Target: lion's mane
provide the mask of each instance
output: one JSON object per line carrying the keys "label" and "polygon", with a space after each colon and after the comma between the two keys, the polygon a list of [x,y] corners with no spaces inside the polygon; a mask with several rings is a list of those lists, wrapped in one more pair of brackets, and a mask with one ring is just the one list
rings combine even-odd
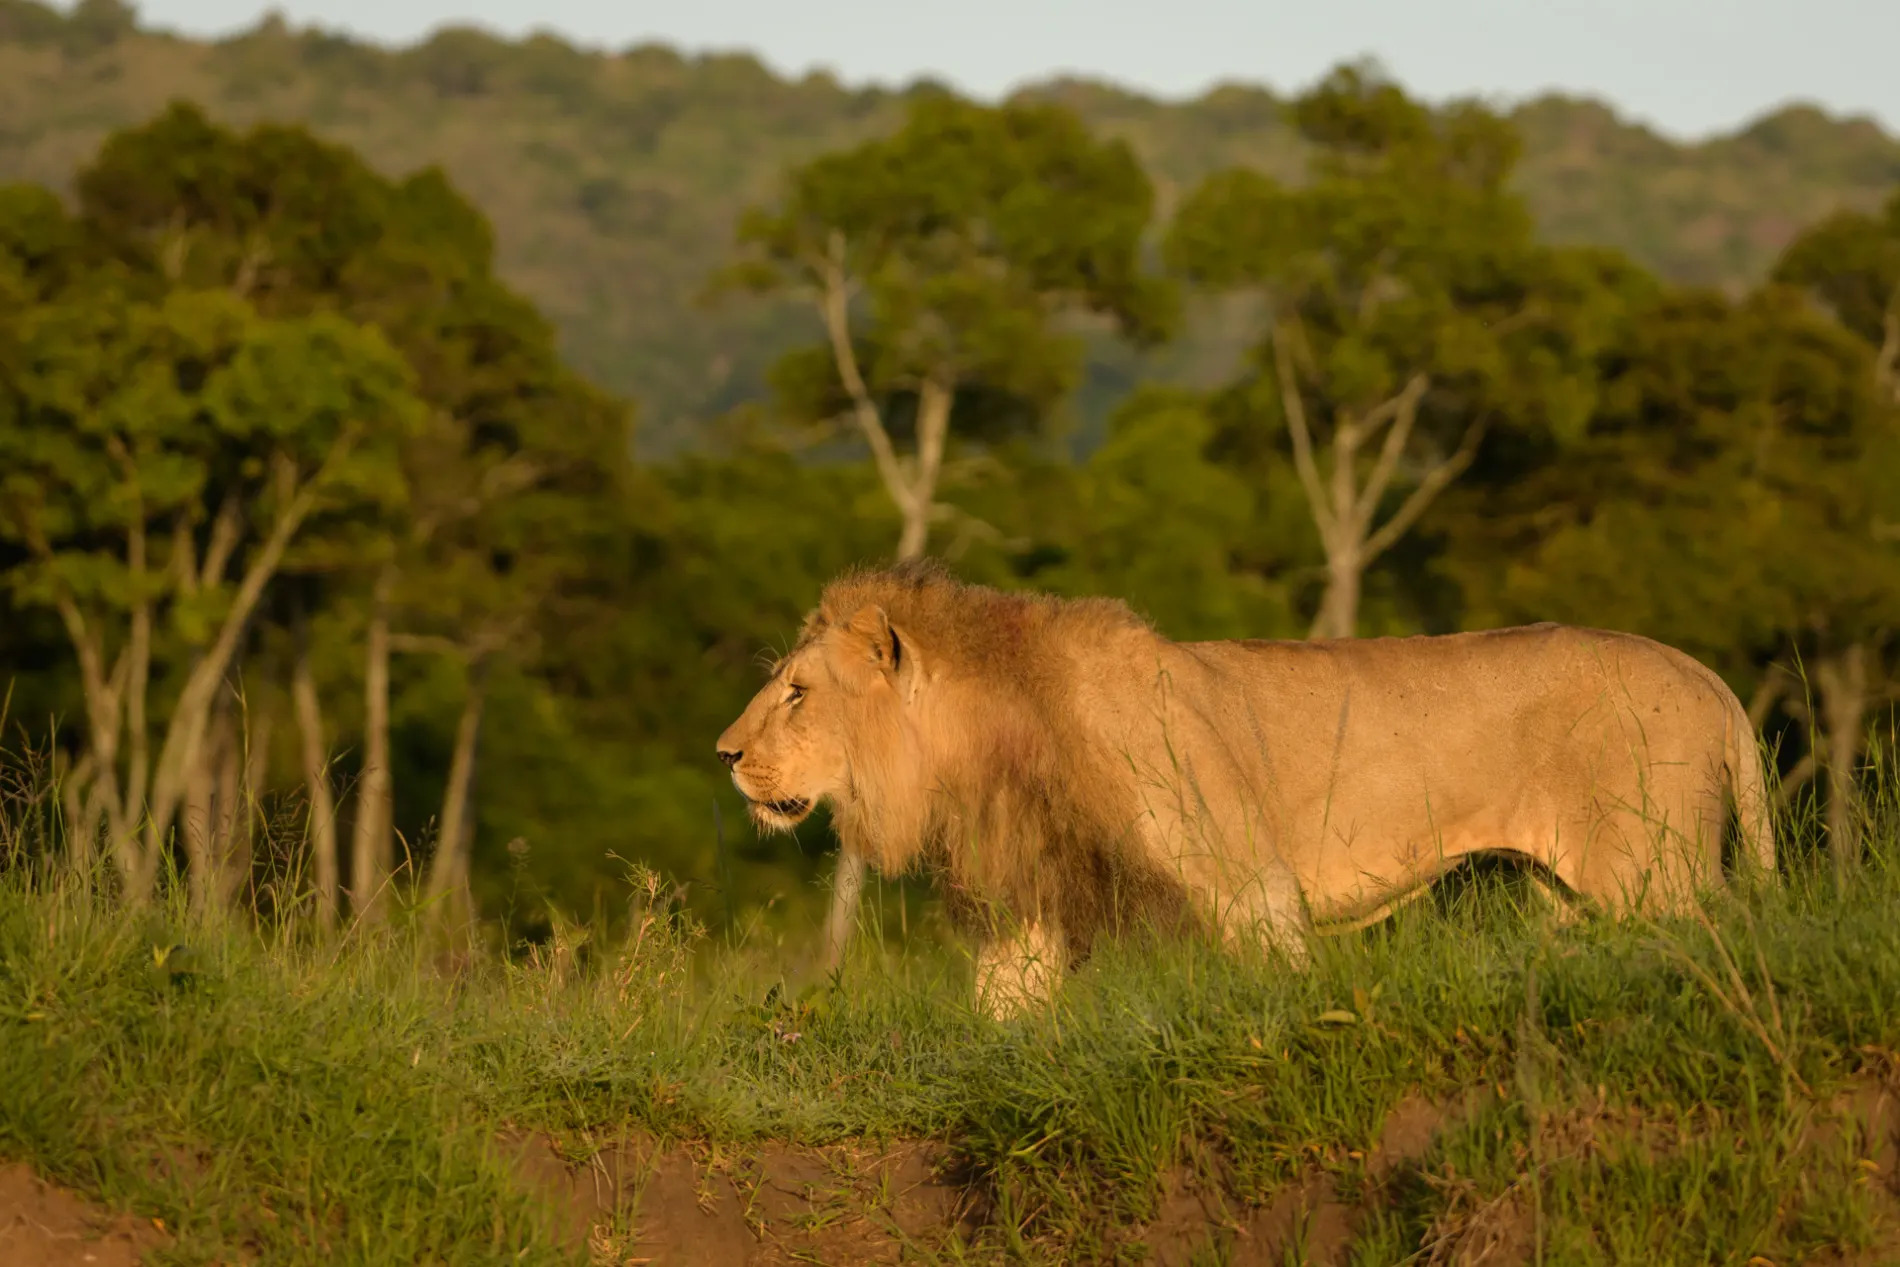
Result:
{"label": "lion's mane", "polygon": [[916,753],[902,751],[880,736],[857,736],[851,793],[833,808],[840,837],[890,873],[919,863],[938,872],[951,914],[963,924],[983,924],[998,917],[1056,916],[1072,953],[1085,955],[1096,935],[1178,927],[1190,918],[1181,884],[1141,855],[1129,830],[1137,812],[1133,770],[1076,737],[1075,647],[1093,646],[1127,632],[1151,633],[1149,625],[1119,600],[1014,594],[959,582],[932,561],[846,574],[830,583],[800,632],[799,647],[812,643],[871,603],[880,606],[928,662],[934,698],[920,716],[921,746]]}

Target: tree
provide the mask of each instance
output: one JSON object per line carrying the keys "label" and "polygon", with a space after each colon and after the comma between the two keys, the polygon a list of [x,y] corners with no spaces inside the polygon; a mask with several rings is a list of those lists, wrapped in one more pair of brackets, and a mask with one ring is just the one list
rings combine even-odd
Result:
{"label": "tree", "polygon": [[[791,173],[780,205],[747,213],[737,234],[744,258],[724,279],[762,293],[790,287],[807,297],[823,324],[824,343],[786,356],[774,378],[783,410],[799,421],[847,420],[867,446],[903,525],[895,554],[901,562],[924,554],[932,522],[946,514],[938,495],[953,431],[978,441],[1037,427],[1075,383],[1081,363],[1076,320],[1106,320],[1139,342],[1159,339],[1173,317],[1172,292],[1142,270],[1141,243],[1152,214],[1153,189],[1125,143],[1095,141],[1073,115],[1055,106],[1015,104],[992,108],[933,94],[918,100],[897,134],[815,160]],[[864,866],[855,855],[841,855],[826,951],[834,965],[843,952]]]}
{"label": "tree", "polygon": [[1854,212],[1838,212],[1806,230],[1786,250],[1772,271],[1775,281],[1805,289],[1818,298],[1842,324],[1875,349],[1872,369],[1877,383],[1896,404],[1900,404],[1900,190],[1895,191],[1878,217]]}
{"label": "tree", "polygon": [[1164,251],[1172,267],[1199,286],[1258,292],[1265,300],[1267,330],[1250,371],[1234,389],[1245,424],[1280,426],[1323,550],[1326,582],[1310,632],[1317,637],[1351,637],[1358,631],[1366,571],[1401,540],[1477,456],[1489,428],[1576,428],[1589,405],[1588,357],[1579,353],[1578,320],[1592,309],[1597,285],[1593,260],[1539,248],[1528,214],[1508,185],[1518,146],[1507,124],[1480,107],[1464,104],[1436,116],[1366,69],[1344,66],[1293,105],[1293,120],[1313,149],[1309,182],[1294,188],[1244,168],[1214,174],[1187,199],[1169,229]]}
{"label": "tree", "polygon": [[[411,499],[407,520],[384,553],[372,586],[369,623],[368,730],[387,769],[389,653],[398,650],[445,654],[462,668],[466,681],[424,894],[438,915],[463,902],[474,817],[470,799],[487,682],[497,656],[530,657],[552,597],[588,569],[599,526],[618,520],[610,505],[630,492],[631,412],[582,381],[562,363],[550,327],[532,308],[493,277],[493,241],[484,220],[435,173],[427,171],[395,188],[390,222],[377,252],[360,271],[358,303],[382,321],[417,372],[419,392],[431,407],[429,422],[406,446],[402,462]],[[356,843],[363,875],[387,866],[391,793],[386,783],[365,790],[374,817],[359,810]]]}
{"label": "tree", "polygon": [[[433,170],[389,182],[347,150],[320,142],[301,129],[268,125],[234,134],[181,104],[145,126],[112,136],[80,181],[81,201],[97,234],[121,259],[180,284],[223,287],[276,316],[333,310],[383,330],[412,373],[422,415],[390,451],[384,514],[325,517],[290,562],[304,581],[304,604],[356,609],[361,640],[362,750],[351,828],[349,882],[357,915],[376,915],[393,868],[394,797],[390,728],[394,656],[414,652],[447,654],[466,670],[467,690],[453,741],[429,887],[437,911],[462,892],[475,750],[490,661],[502,652],[531,650],[532,615],[550,591],[583,564],[560,535],[614,494],[630,452],[627,411],[584,385],[562,365],[546,322],[493,276],[493,238],[482,217]],[[293,701],[311,809],[319,910],[333,910],[339,865],[327,770],[327,729],[305,639],[296,638]]]}
{"label": "tree", "polygon": [[[333,916],[341,877],[323,695],[309,629],[360,641],[363,747],[348,875],[358,915],[375,914],[390,873],[393,800],[390,735],[392,655],[445,652],[467,669],[429,888],[439,898],[464,892],[475,751],[491,662],[533,653],[551,597],[589,568],[605,509],[627,490],[628,413],[564,368],[546,322],[492,277],[493,241],[482,218],[433,171],[389,183],[348,152],[280,126],[234,134],[177,105],[146,126],[112,136],[79,181],[80,216],[70,220],[50,196],[21,194],[0,207],[5,282],[24,302],[8,329],[15,408],[3,436],[14,465],[5,502],[18,548],[33,559],[7,573],[20,601],[50,603],[68,616],[89,690],[88,757],[93,805],[119,849],[143,821],[132,887],[147,888],[177,818],[197,900],[213,901],[249,827],[235,812],[244,787],[265,778],[267,724],[226,682],[246,657],[287,667],[321,919]],[[180,694],[153,761],[146,761],[148,688]],[[125,612],[125,651],[85,606],[91,600]],[[104,438],[64,455],[89,428]],[[97,554],[127,574],[100,572]]]}
{"label": "tree", "polygon": [[[127,893],[136,899],[150,892],[174,824],[208,755],[217,698],[263,597],[306,521],[326,508],[377,497],[382,456],[415,414],[406,367],[380,336],[327,313],[272,321],[229,292],[172,287],[147,298],[139,275],[112,267],[86,269],[72,254],[23,258],[14,251],[15,275],[55,272],[33,303],[6,312],[8,357],[0,418],[0,527],[27,556],[6,575],[15,601],[57,612],[80,668],[87,721],[87,754],[68,783],[79,840],[89,845],[101,827]],[[203,903],[215,890],[203,827],[187,833],[194,896]],[[169,714],[154,731],[147,716],[160,654],[170,671]]]}
{"label": "tree", "polygon": [[[274,314],[338,308],[392,330],[405,308],[435,300],[444,263],[461,235],[443,232],[434,240],[388,241],[409,187],[392,188],[347,150],[319,142],[302,129],[264,125],[244,137],[214,125],[194,106],[178,103],[147,124],[111,135],[77,181],[82,209],[92,233],[125,265],[164,284],[222,288]],[[365,746],[354,815],[350,880],[360,910],[373,900],[389,867],[388,631],[386,618],[392,517],[375,522],[333,521],[347,542],[333,540],[330,551],[317,544],[307,554],[366,571],[383,567],[371,591],[364,658]],[[334,824],[312,822],[319,878],[337,870],[324,853],[333,847]],[[306,758],[311,750],[310,726],[322,730],[321,712],[305,706],[296,709]],[[318,907],[329,908],[334,895],[319,892]],[[312,792],[313,815],[327,795]]]}

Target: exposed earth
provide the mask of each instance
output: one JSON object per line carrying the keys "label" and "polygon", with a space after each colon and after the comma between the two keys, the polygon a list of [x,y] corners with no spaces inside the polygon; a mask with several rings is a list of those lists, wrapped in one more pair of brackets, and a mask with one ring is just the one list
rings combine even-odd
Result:
{"label": "exposed earth", "polygon": [[73,1194],[41,1181],[25,1164],[0,1165],[0,1264],[11,1267],[134,1267],[148,1249],[169,1240],[161,1228],[128,1214],[113,1214]]}
{"label": "exposed earth", "polygon": [[[991,1212],[985,1188],[960,1179],[950,1151],[935,1143],[849,1144],[815,1149],[770,1145],[758,1150],[660,1144],[641,1136],[568,1155],[546,1135],[521,1132],[502,1138],[524,1182],[553,1206],[563,1240],[597,1264],[764,1267],[795,1263],[872,1264],[959,1259],[958,1246],[979,1237]],[[1372,1152],[1353,1156],[1346,1183],[1317,1165],[1261,1206],[1234,1202],[1218,1178],[1181,1169],[1169,1177],[1154,1220],[1115,1236],[1122,1260],[1141,1259],[1165,1267],[1212,1260],[1233,1264],[1344,1263],[1365,1217],[1408,1185],[1458,1185],[1429,1162],[1440,1133],[1472,1111],[1488,1090],[1454,1105],[1412,1096],[1392,1111]],[[42,1180],[23,1164],[0,1165],[0,1265],[7,1267],[132,1267],[171,1239],[160,1221],[114,1212]],[[1838,1140],[1866,1159],[1870,1180],[1884,1189],[1887,1238],[1868,1253],[1819,1260],[1858,1267],[1900,1261],[1900,1094],[1887,1078],[1865,1077],[1813,1114],[1808,1145],[1823,1148]],[[1532,1262],[1536,1237],[1529,1201],[1514,1189],[1487,1200],[1471,1192],[1451,1192],[1442,1217],[1425,1233],[1421,1262],[1507,1264]],[[1575,1106],[1547,1117],[1537,1133],[1547,1160],[1634,1141],[1666,1151],[1683,1128],[1605,1105]]]}

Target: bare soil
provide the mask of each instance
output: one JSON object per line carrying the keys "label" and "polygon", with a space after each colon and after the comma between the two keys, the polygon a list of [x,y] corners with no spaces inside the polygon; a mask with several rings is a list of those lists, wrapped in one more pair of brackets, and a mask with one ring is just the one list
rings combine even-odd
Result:
{"label": "bare soil", "polygon": [[[561,1238],[598,1264],[651,1264],[667,1267],[771,1267],[798,1262],[880,1264],[956,1258],[982,1232],[991,1213],[984,1188],[958,1175],[948,1149],[933,1143],[730,1150],[633,1138],[567,1155],[546,1135],[520,1133],[504,1139],[519,1175],[555,1209]],[[1345,1192],[1333,1174],[1316,1167],[1260,1205],[1236,1201],[1219,1174],[1179,1169],[1168,1177],[1155,1219],[1124,1234],[1121,1256],[1170,1267],[1211,1259],[1243,1267],[1296,1260],[1317,1265],[1347,1262],[1354,1237],[1397,1183],[1424,1180],[1442,1188],[1447,1206],[1422,1247],[1429,1262],[1513,1266],[1531,1261],[1535,1237],[1527,1198],[1514,1189],[1488,1199],[1421,1169],[1439,1134],[1477,1107],[1471,1101],[1437,1102],[1413,1095],[1396,1106]],[[0,1166],[0,1267],[131,1267],[170,1238],[157,1222],[112,1213],[13,1164]],[[1804,1145],[1817,1150],[1850,1148],[1881,1200],[1885,1237],[1859,1253],[1825,1254],[1817,1261],[1855,1267],[1900,1261],[1900,1069],[1857,1079],[1846,1092],[1817,1107]],[[1606,1105],[1583,1105],[1546,1120],[1538,1132],[1540,1152],[1573,1154],[1632,1139],[1666,1153],[1693,1124],[1656,1122]]]}
{"label": "bare soil", "polygon": [[1178,1174],[1169,1184],[1156,1219],[1137,1233],[1155,1267],[1180,1267],[1212,1259],[1238,1267],[1277,1265],[1291,1261],[1320,1265],[1346,1262],[1366,1211],[1378,1203],[1395,1177],[1425,1157],[1441,1130],[1469,1109],[1467,1105],[1438,1103],[1413,1094],[1400,1102],[1389,1114],[1371,1151],[1362,1158],[1366,1183],[1356,1194],[1341,1194],[1334,1176],[1315,1167],[1259,1206],[1234,1202],[1224,1184]]}
{"label": "bare soil", "polygon": [[674,1264],[684,1267],[758,1267],[795,1262],[896,1263],[940,1248],[975,1231],[983,1214],[980,1196],[945,1173],[948,1155],[937,1145],[907,1143],[884,1149],[856,1146],[804,1149],[770,1146],[759,1152],[723,1153],[710,1147],[660,1146],[641,1138],[615,1143],[578,1162],[564,1159],[545,1135],[510,1140],[521,1175],[560,1209],[568,1243],[588,1246],[596,1262]]}
{"label": "bare soil", "polygon": [[8,1267],[134,1267],[147,1250],[170,1240],[159,1228],[126,1214],[113,1214],[80,1197],[40,1180],[25,1164],[0,1165],[0,1263]]}
{"label": "bare soil", "polygon": [[[983,1189],[956,1176],[946,1149],[932,1144],[817,1149],[771,1148],[756,1155],[633,1139],[579,1160],[564,1159],[544,1135],[514,1139],[522,1173],[562,1210],[570,1244],[587,1246],[595,1263],[691,1267],[768,1267],[795,1262],[874,1264],[951,1259],[981,1232],[990,1211]],[[1348,1263],[1354,1238],[1399,1184],[1422,1181],[1441,1189],[1446,1209],[1421,1246],[1429,1263],[1516,1267],[1535,1258],[1535,1228],[1528,1195],[1516,1188],[1486,1199],[1467,1181],[1425,1172],[1426,1161],[1440,1133],[1478,1109],[1478,1094],[1446,1103],[1413,1096],[1396,1105],[1346,1191],[1331,1171],[1315,1167],[1259,1205],[1236,1200],[1220,1175],[1179,1169],[1169,1176],[1154,1220],[1126,1231],[1118,1258],[1174,1267],[1210,1260],[1245,1267],[1300,1261],[1316,1266]],[[1836,1139],[1866,1160],[1867,1180],[1884,1191],[1889,1238],[1861,1253],[1823,1255],[1818,1261],[1855,1267],[1900,1261],[1900,1082],[1889,1074],[1859,1078],[1842,1096],[1816,1108],[1809,1144],[1822,1148]],[[1585,1105],[1548,1119],[1538,1133],[1544,1156],[1574,1155],[1634,1138],[1663,1153],[1676,1146],[1687,1124],[1651,1122],[1644,1115],[1603,1105]]]}
{"label": "bare soil", "polygon": [[[940,1145],[910,1142],[883,1149],[855,1146],[808,1149],[773,1147],[749,1155],[640,1139],[618,1142],[581,1159],[566,1159],[546,1135],[510,1138],[519,1173],[561,1211],[564,1235],[573,1246],[586,1246],[597,1264],[650,1263],[658,1267],[769,1267],[796,1262],[877,1264],[952,1258],[980,1232],[990,1211],[985,1192],[956,1175],[949,1152]],[[1186,1264],[1213,1251],[1226,1263],[1280,1263],[1296,1245],[1313,1264],[1343,1260],[1367,1202],[1392,1173],[1424,1156],[1450,1114],[1443,1107],[1414,1096],[1395,1108],[1364,1168],[1373,1185],[1350,1202],[1337,1195],[1332,1178],[1316,1171],[1259,1207],[1234,1202],[1218,1179],[1210,1183],[1182,1172],[1172,1176],[1155,1220],[1131,1232],[1158,1267]]]}

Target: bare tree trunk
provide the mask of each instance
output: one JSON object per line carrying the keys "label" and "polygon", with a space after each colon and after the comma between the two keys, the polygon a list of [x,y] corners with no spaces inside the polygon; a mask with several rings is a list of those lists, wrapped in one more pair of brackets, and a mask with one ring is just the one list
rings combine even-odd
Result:
{"label": "bare tree trunk", "polygon": [[920,506],[904,508],[898,560],[914,559],[923,557],[928,537],[929,523],[928,509]]}
{"label": "bare tree trunk", "polygon": [[1827,826],[1829,845],[1837,874],[1844,875],[1861,861],[1862,843],[1859,833],[1858,796],[1858,768],[1865,741],[1865,722],[1870,699],[1866,647],[1857,643],[1815,662],[1815,682],[1820,692],[1828,787]]}
{"label": "bare tree trunk", "polygon": [[214,862],[208,904],[221,907],[234,892],[239,867],[248,869],[249,857],[240,844],[248,816],[243,804],[246,761],[245,726],[235,705],[226,711],[227,721],[218,759],[215,807]]}
{"label": "bare tree trunk", "polygon": [[381,905],[382,890],[391,868],[391,776],[389,765],[390,600],[395,578],[394,568],[385,568],[375,584],[366,643],[364,757],[357,790],[350,881],[353,911],[360,918],[375,918]]}
{"label": "bare tree trunk", "polygon": [[[904,528],[897,551],[898,563],[922,559],[926,550],[929,524],[946,444],[954,392],[945,382],[928,378],[920,389],[917,472],[909,487],[909,496],[898,503],[904,514]],[[858,852],[841,846],[824,933],[825,967],[835,970],[841,963],[855,926],[855,918],[868,864]]]}
{"label": "bare tree trunk", "polygon": [[124,788],[116,814],[108,805],[106,815],[119,854],[129,860],[129,895],[135,903],[148,897],[161,856],[148,846],[144,857],[138,857],[138,822],[147,809],[146,800],[151,770],[147,710],[151,653],[152,609],[147,587],[147,538],[141,509],[128,536],[128,562],[134,592],[129,641],[126,651],[123,701],[129,762]]}
{"label": "bare tree trunk", "polygon": [[310,661],[307,629],[300,618],[297,632],[298,642],[292,684],[293,705],[299,730],[300,753],[308,800],[308,842],[311,849],[316,915],[321,927],[331,930],[336,922],[339,893],[339,863],[335,808],[328,768],[329,759],[319,700]]}
{"label": "bare tree trunk", "polygon": [[219,794],[219,769],[231,744],[230,710],[222,699],[215,705],[205,741],[184,782],[181,826],[186,858],[186,877],[191,908],[199,913],[208,910],[217,891],[222,813]]}
{"label": "bare tree trunk", "polygon": [[118,828],[128,841],[132,840],[137,816],[144,812],[151,771],[147,710],[150,672],[152,616],[150,598],[145,592],[146,570],[146,545],[144,528],[141,522],[131,534],[129,557],[137,596],[134,603],[127,651],[126,720],[129,760],[124,807],[131,818]]}
{"label": "bare tree trunk", "polygon": [[[125,896],[136,902],[144,897],[141,877],[147,867],[135,835],[143,786],[127,797],[120,782],[120,746],[125,728],[128,682],[136,699],[130,704],[138,726],[132,748],[135,779],[143,769],[145,669],[149,663],[150,597],[146,588],[147,523],[136,462],[116,436],[106,445],[123,472],[131,504],[126,531],[126,558],[133,610],[126,647],[108,669],[103,631],[90,626],[79,603],[70,592],[56,593],[53,604],[72,646],[79,670],[86,721],[86,741],[82,757],[68,773],[62,792],[65,813],[89,880],[102,834]],[[43,563],[53,564],[56,555],[38,517],[24,513],[15,520],[29,551]]]}
{"label": "bare tree trunk", "polygon": [[833,971],[841,964],[855,928],[855,918],[868,864],[863,856],[854,849],[841,845],[838,856],[824,933],[825,967]]}
{"label": "bare tree trunk", "polygon": [[123,660],[108,674],[98,636],[91,630],[76,602],[62,594],[55,605],[66,628],[79,665],[87,728],[83,779],[74,771],[77,807],[76,824],[89,859],[96,848],[103,828],[107,850],[126,896],[136,902],[145,895],[140,880],[144,864],[133,827],[135,812],[128,809],[118,781],[118,752],[123,725],[121,684]]}
{"label": "bare tree trunk", "polygon": [[436,854],[431,863],[427,887],[431,921],[439,927],[451,925],[449,906],[457,907],[457,915],[463,914],[469,865],[468,853],[472,839],[472,818],[470,800],[486,687],[486,665],[478,660],[470,665],[465,703],[459,720],[439,824]]}
{"label": "bare tree trunk", "polygon": [[221,763],[218,793],[217,887],[216,900],[221,910],[254,909],[252,887],[273,728],[273,714],[257,700],[246,697],[243,708],[233,714],[237,718]]}
{"label": "bare tree trunk", "polygon": [[917,468],[909,482],[909,496],[899,503],[904,522],[897,552],[898,562],[904,562],[922,558],[926,552],[930,522],[936,507],[935,494],[941,471],[954,395],[952,387],[937,377],[926,378],[919,388]]}
{"label": "bare tree trunk", "polygon": [[63,759],[63,754],[55,749],[54,766],[65,836],[75,872],[89,884],[92,879],[99,841],[97,824],[89,821],[91,798],[87,795],[92,779],[92,756],[88,751],[69,763]]}
{"label": "bare tree trunk", "polygon": [[[113,673],[108,704],[112,740],[100,754],[97,770],[106,776],[99,789],[107,795],[99,807],[112,835],[114,855],[121,859],[121,876],[132,902],[142,902],[149,893],[159,860],[155,850],[140,851],[137,838],[139,819],[147,811],[146,796],[150,771],[146,709],[151,648],[152,610],[148,588],[148,529],[138,469],[131,453],[116,436],[106,445],[125,476],[133,505],[127,532],[126,555],[132,599],[128,644]],[[129,761],[125,784],[119,784],[117,729],[123,719],[128,733]]]}
{"label": "bare tree trunk", "polygon": [[1363,586],[1363,569],[1356,558],[1348,551],[1328,560],[1328,582],[1309,638],[1350,638],[1356,635],[1360,602]]}

